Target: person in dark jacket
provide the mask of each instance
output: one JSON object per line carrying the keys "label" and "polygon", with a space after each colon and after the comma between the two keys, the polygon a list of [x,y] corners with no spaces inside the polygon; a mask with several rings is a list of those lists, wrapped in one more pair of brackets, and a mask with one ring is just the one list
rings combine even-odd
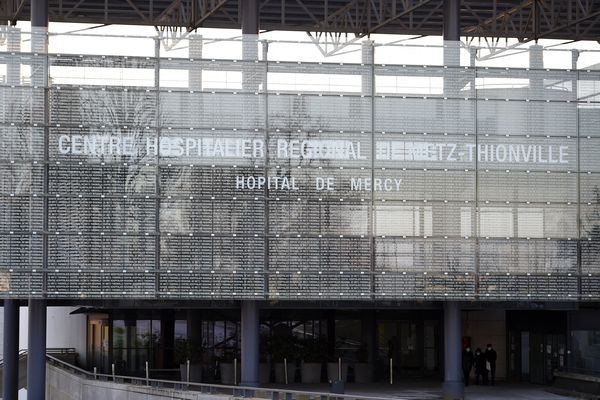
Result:
{"label": "person in dark jacket", "polygon": [[480,383],[480,377],[482,385],[487,385],[487,378],[488,373],[486,367],[486,360],[485,356],[480,348],[476,348],[474,359],[476,379],[476,384],[479,385]]}
{"label": "person in dark jacket", "polygon": [[491,344],[487,344],[487,346],[486,350],[484,354],[486,360],[489,365],[490,375],[490,380],[491,386],[495,384],[496,363],[497,357],[497,353],[493,348]]}
{"label": "person in dark jacket", "polygon": [[474,360],[474,356],[472,351],[470,347],[466,347],[463,351],[462,356],[462,369],[464,378],[465,386],[469,386],[469,379],[471,370],[473,366]]}

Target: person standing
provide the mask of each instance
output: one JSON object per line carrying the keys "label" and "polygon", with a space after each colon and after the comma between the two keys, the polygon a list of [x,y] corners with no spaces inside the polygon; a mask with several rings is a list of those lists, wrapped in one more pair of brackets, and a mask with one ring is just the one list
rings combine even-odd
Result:
{"label": "person standing", "polygon": [[479,385],[480,383],[480,377],[482,385],[487,385],[487,376],[486,361],[485,357],[480,348],[476,348],[474,359],[476,379],[476,384]]}
{"label": "person standing", "polygon": [[469,381],[471,369],[472,369],[474,361],[474,356],[472,351],[470,347],[466,347],[463,351],[462,356],[462,369],[464,378],[465,386],[469,386]]}
{"label": "person standing", "polygon": [[493,348],[491,344],[487,344],[487,347],[485,353],[485,357],[486,361],[489,365],[490,376],[490,380],[491,386],[495,384],[496,363],[497,357],[497,353]]}

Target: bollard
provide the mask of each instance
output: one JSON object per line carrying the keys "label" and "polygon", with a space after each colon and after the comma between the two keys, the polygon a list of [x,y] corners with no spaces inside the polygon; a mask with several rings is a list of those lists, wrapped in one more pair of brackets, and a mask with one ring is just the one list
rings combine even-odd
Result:
{"label": "bollard", "polygon": [[389,359],[390,373],[390,384],[393,384],[393,359],[391,358]]}
{"label": "bollard", "polygon": [[341,358],[342,357],[338,358],[338,380],[341,381],[342,381],[342,362]]}
{"label": "bollard", "polygon": [[97,367],[94,366],[93,368],[94,380],[98,379],[97,378]]}
{"label": "bollard", "polygon": [[288,383],[288,371],[287,362],[287,358],[284,358],[284,381],[287,386]]}
{"label": "bollard", "polygon": [[149,370],[148,361],[146,361],[145,364],[146,381],[146,385],[149,386]]}
{"label": "bollard", "polygon": [[190,380],[190,361],[188,358],[186,361],[186,380],[189,386]]}
{"label": "bollard", "polygon": [[113,382],[115,382],[116,381],[115,376],[115,365],[113,362],[111,366],[112,374]]}
{"label": "bollard", "polygon": [[236,385],[237,385],[237,358],[234,358],[234,366],[233,364],[234,370],[234,379],[233,384]]}

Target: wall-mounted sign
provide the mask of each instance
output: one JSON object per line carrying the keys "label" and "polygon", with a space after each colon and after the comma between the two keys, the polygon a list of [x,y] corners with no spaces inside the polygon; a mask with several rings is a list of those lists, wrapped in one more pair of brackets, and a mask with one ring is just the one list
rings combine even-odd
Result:
{"label": "wall-mounted sign", "polygon": [[[370,141],[364,143],[360,140],[309,139],[303,140],[272,139],[274,145],[269,147],[262,138],[217,137],[207,136],[164,136],[159,139],[150,137],[137,138],[133,135],[65,135],[58,137],[58,152],[64,155],[83,155],[91,157],[116,156],[134,156],[140,153],[167,158],[191,157],[215,159],[261,159],[265,158],[281,160],[340,160],[357,161],[369,159]],[[569,146],[556,144],[537,144],[516,142],[487,144],[462,143],[445,141],[375,140],[375,159],[379,161],[430,162],[474,162],[476,157],[478,162],[505,164],[569,164]]]}

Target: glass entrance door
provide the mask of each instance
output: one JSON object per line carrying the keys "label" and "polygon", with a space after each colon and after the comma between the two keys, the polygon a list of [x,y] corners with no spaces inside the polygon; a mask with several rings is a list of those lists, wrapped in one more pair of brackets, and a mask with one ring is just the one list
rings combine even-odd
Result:
{"label": "glass entrance door", "polygon": [[391,370],[394,382],[399,382],[409,377],[431,376],[436,374],[438,370],[438,322],[433,320],[396,320],[394,321],[378,321],[377,326],[378,350],[378,376],[389,379]]}
{"label": "glass entrance door", "polygon": [[536,333],[529,335],[530,341],[529,361],[524,354],[521,360],[521,369],[526,363],[529,374],[529,382],[537,384],[547,384],[552,382],[554,370],[564,367],[565,345],[566,335],[558,334],[547,334]]}

